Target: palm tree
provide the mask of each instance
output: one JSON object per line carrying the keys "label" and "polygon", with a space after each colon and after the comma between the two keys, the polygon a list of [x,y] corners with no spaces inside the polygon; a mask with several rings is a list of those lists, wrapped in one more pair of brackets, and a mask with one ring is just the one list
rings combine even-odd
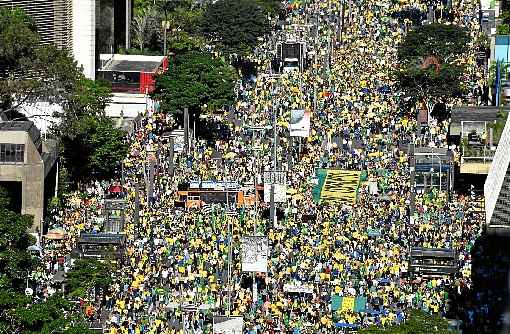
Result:
{"label": "palm tree", "polygon": [[151,6],[150,8],[145,8],[143,9],[133,17],[131,27],[133,34],[133,39],[140,49],[141,52],[143,53],[145,45],[149,39],[154,29],[155,17],[155,13]]}

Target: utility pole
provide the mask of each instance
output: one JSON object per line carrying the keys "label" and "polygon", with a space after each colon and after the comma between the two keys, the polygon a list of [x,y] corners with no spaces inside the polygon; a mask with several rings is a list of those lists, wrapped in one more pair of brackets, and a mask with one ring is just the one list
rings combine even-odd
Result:
{"label": "utility pole", "polygon": [[343,41],[343,37],[344,19],[344,1],[346,0],[341,0],[341,4],[340,15],[341,15],[340,20],[340,25],[339,38],[339,42],[342,43]]}
{"label": "utility pole", "polygon": [[139,185],[138,180],[135,180],[135,199],[134,218],[134,228],[135,236],[138,236],[138,232],[140,220],[140,216],[139,211],[140,213],[140,202],[139,189]]}
{"label": "utility pole", "polygon": [[278,105],[275,111],[273,107],[273,173],[271,182],[270,197],[270,218],[272,223],[276,225],[276,218],[275,197],[275,183],[277,163],[277,126],[276,121],[277,123],[277,119]]}
{"label": "utility pole", "polygon": [[153,196],[154,183],[155,171],[155,161],[151,160],[149,163],[149,171],[147,189],[147,203],[149,206],[150,202],[150,201]]}
{"label": "utility pole", "polygon": [[229,244],[228,263],[228,303],[228,316],[232,315],[231,314],[231,305],[232,283],[232,278],[231,280],[232,272],[232,247],[233,229],[231,225],[231,220],[230,215],[227,214],[228,211],[230,211],[229,206],[229,190],[227,189],[226,188],[227,206],[225,212],[225,219],[227,219],[228,227]]}
{"label": "utility pole", "polygon": [[189,151],[189,114],[188,109],[186,106],[184,109],[184,129],[185,153],[187,156],[190,152]]}
{"label": "utility pole", "polygon": [[172,137],[170,137],[168,141],[168,151],[169,149],[168,156],[168,173],[171,179],[172,177],[173,179],[174,169],[174,138]]}

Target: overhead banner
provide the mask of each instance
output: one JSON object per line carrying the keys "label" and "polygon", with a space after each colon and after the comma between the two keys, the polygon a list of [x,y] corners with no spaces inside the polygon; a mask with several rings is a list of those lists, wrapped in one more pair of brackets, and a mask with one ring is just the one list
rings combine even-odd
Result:
{"label": "overhead banner", "polygon": [[290,125],[290,137],[308,137],[310,133],[310,122],[311,114],[309,110],[299,109],[295,110],[291,110]]}
{"label": "overhead banner", "polygon": [[[277,203],[282,203],[286,202],[287,198],[286,185],[284,184],[275,184],[274,187],[274,201]],[[270,203],[271,189],[271,184],[264,184],[264,202],[266,203]]]}
{"label": "overhead banner", "polygon": [[267,268],[269,248],[268,238],[263,236],[249,236],[241,238],[242,258],[242,272],[267,272]]}
{"label": "overhead banner", "polygon": [[320,169],[316,172],[319,179],[318,185],[314,187],[312,192],[313,198],[316,203],[321,202],[338,203],[353,204],[356,202],[361,172],[359,171],[340,170],[328,169]]}
{"label": "overhead banner", "polygon": [[243,317],[237,317],[217,316],[213,316],[213,334],[243,334]]}

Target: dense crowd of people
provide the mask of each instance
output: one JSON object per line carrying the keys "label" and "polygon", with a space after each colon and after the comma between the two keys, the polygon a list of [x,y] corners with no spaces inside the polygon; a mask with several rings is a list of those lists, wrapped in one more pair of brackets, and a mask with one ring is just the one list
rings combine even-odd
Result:
{"label": "dense crowd of people", "polygon": [[[483,217],[472,205],[480,199],[435,189],[414,196],[414,210],[410,210],[413,187],[411,183],[408,144],[415,138],[417,146],[447,147],[446,136],[448,121],[432,121],[419,133],[414,109],[409,114],[400,112],[400,100],[389,75],[396,62],[396,47],[409,28],[391,15],[410,5],[426,11],[421,1],[350,1],[341,34],[337,20],[343,7],[340,0],[325,1],[290,1],[285,25],[257,49],[252,60],[258,64],[259,75],[237,83],[237,103],[222,117],[231,135],[213,142],[197,139],[190,154],[176,155],[174,175],[168,175],[168,145],[159,135],[171,121],[156,110],[148,110],[130,137],[130,152],[124,163],[125,182],[122,186],[128,203],[124,232],[127,238],[126,251],[114,284],[94,308],[108,314],[107,325],[111,333],[177,333],[180,325],[189,333],[212,333],[211,315],[243,316],[245,333],[332,333],[334,329],[389,325],[405,321],[407,309],[416,308],[442,315],[447,313],[448,291],[462,291],[471,284],[471,248],[476,237],[480,234]],[[277,151],[279,169],[287,169],[288,200],[279,205],[285,216],[275,223],[261,217],[267,203],[259,201],[258,206],[215,205],[209,210],[175,207],[178,185],[195,180],[232,181],[247,187],[261,181],[261,172],[272,168],[271,129],[275,112],[279,137]],[[69,270],[60,259],[69,254],[79,232],[101,232],[104,200],[113,184],[97,182],[84,190],[82,197],[70,197],[52,225],[62,231],[62,240],[48,240],[45,244],[46,270],[32,274],[34,279],[49,286],[37,292],[45,296],[54,293],[49,279],[60,269]],[[294,25],[304,25],[316,21],[320,27],[315,35],[307,32],[301,34],[308,47],[306,70],[285,73],[278,77],[267,75],[274,55],[275,41]],[[316,169],[334,168],[361,171],[367,176],[361,181],[355,203],[313,201]],[[429,279],[408,275],[409,246],[456,249],[460,270],[456,276]],[[269,238],[268,273],[242,273],[240,238],[255,232]],[[468,27],[474,37],[478,31],[478,9],[476,0],[453,3],[454,23]],[[310,137],[290,139],[288,125],[292,109],[303,109],[312,111]],[[332,311],[332,295],[367,298],[362,311],[344,306]],[[471,65],[468,79],[476,86],[483,77],[474,60],[474,55],[467,52],[466,63]],[[146,186],[152,162],[155,167],[154,188],[151,197]],[[300,293],[284,291],[285,283],[309,287],[309,291]],[[139,220],[135,219],[136,198],[140,199]],[[254,127],[266,127],[261,134],[247,131]],[[371,191],[370,184],[376,182],[378,191]]]}

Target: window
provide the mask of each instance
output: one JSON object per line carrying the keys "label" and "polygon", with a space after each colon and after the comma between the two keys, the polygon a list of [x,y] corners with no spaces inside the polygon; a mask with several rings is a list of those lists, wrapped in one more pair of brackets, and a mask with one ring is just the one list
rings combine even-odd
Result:
{"label": "window", "polygon": [[24,162],[24,144],[16,144],[4,143],[0,143],[0,162]]}

